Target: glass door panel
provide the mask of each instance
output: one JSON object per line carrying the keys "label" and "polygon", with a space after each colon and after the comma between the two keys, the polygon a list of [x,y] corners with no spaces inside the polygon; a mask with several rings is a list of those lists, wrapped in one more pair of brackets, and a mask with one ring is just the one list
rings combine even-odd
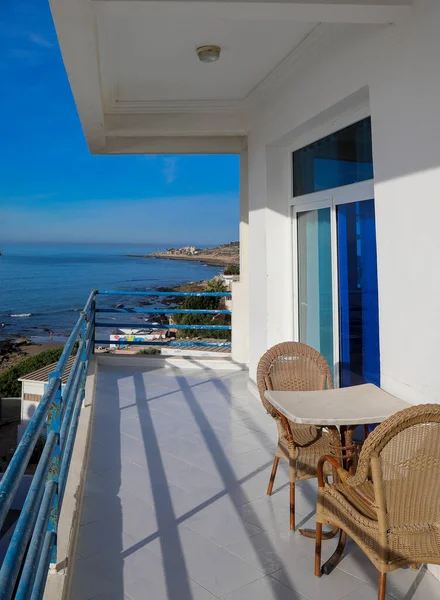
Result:
{"label": "glass door panel", "polygon": [[334,363],[333,340],[332,278],[331,239],[330,208],[323,208],[297,213],[298,264],[299,325],[299,340],[309,345],[321,353],[332,368]]}
{"label": "glass door panel", "polygon": [[339,284],[340,385],[343,387],[365,383],[380,385],[379,327],[377,263],[374,200],[367,200],[337,206],[337,233]]}

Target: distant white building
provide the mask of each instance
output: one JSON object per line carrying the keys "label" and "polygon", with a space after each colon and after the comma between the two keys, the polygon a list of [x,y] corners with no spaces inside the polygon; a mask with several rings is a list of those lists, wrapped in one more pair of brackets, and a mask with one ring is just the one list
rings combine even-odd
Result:
{"label": "distant white building", "polygon": [[[18,441],[20,441],[32,416],[35,412],[47,386],[49,381],[49,376],[56,368],[57,363],[53,363],[17,379],[22,383],[21,404],[21,422],[18,428],[17,435]],[[71,356],[68,361],[62,379],[62,389],[63,389],[69,376],[74,359],[74,356]]]}

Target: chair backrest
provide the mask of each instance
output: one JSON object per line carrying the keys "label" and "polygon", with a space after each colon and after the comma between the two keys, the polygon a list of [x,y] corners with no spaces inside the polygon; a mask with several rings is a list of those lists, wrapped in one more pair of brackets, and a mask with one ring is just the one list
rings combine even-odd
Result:
{"label": "chair backrest", "polygon": [[264,392],[269,389],[284,391],[309,391],[334,388],[330,368],[324,357],[318,352],[306,344],[290,341],[278,344],[266,351],[259,362],[257,372],[257,383],[261,400],[266,409],[270,414],[274,414],[273,408],[264,397]]}
{"label": "chair backrest", "polygon": [[[375,429],[366,440],[360,456],[356,476],[360,476],[359,470],[366,474],[367,463],[371,463],[376,500],[383,512],[383,528],[395,535],[410,536],[425,530],[436,529],[440,537],[440,405],[428,404],[411,407],[399,412],[386,420]],[[403,548],[399,552],[405,554]]]}

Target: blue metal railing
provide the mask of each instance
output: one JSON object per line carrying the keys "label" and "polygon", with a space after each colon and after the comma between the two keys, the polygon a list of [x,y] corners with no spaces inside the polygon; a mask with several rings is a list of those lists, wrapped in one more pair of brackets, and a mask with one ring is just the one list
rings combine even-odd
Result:
{"label": "blue metal railing", "polygon": [[[50,376],[47,388],[24,434],[0,483],[0,528],[2,527],[36,444],[46,427],[46,436],[43,450],[21,513],[16,525],[0,571],[0,599],[9,600],[13,595],[16,600],[39,600],[43,595],[50,562],[56,560],[56,536],[60,511],[78,423],[79,414],[84,394],[89,357],[93,349],[94,331],[94,302],[95,294],[93,291],[64,348],[55,370]],[[62,388],[62,377],[69,358],[74,351],[76,355],[66,385]]]}
{"label": "blue metal railing", "polygon": [[[65,346],[54,371],[49,377],[49,383],[0,483],[0,530],[3,525],[37,442],[41,435],[45,435],[44,447],[21,513],[17,522],[0,571],[0,600],[40,600],[43,596],[50,562],[56,563],[56,551],[58,520],[63,500],[85,388],[89,358],[96,344],[109,344],[110,340],[95,339],[95,328],[120,327],[158,329],[231,330],[231,325],[166,325],[147,323],[135,323],[102,322],[95,320],[98,313],[155,314],[185,314],[208,315],[231,315],[231,311],[224,309],[140,308],[108,308],[96,306],[98,295],[197,297],[231,298],[231,294],[227,292],[181,292],[99,291],[93,290]],[[193,341],[112,341],[113,345],[125,345],[218,346],[231,346],[229,341],[220,340],[215,342]],[[76,352],[65,386],[61,384],[69,357]]]}
{"label": "blue metal railing", "polygon": [[[95,328],[118,328],[174,330],[192,330],[231,331],[231,325],[203,324],[162,324],[116,321],[112,322],[104,321],[97,321],[95,316]],[[231,315],[231,311],[224,309],[191,309],[154,307],[144,308],[111,308],[97,307],[95,302],[95,315],[100,313],[148,314],[153,315],[157,314],[170,315],[176,314],[187,315]],[[127,339],[134,336],[121,336],[121,340],[111,340],[111,345],[126,346],[132,345],[141,346],[152,346],[165,345],[173,347],[186,347],[190,346],[209,347],[231,347],[231,342],[226,340],[212,341],[186,341],[177,339],[173,341],[169,339],[160,340]],[[112,295],[127,296],[142,296],[158,298],[169,297],[185,297],[230,298],[232,293],[226,292],[171,292],[139,291],[97,290],[96,295],[108,296]],[[94,344],[108,344],[110,340],[96,339]]]}

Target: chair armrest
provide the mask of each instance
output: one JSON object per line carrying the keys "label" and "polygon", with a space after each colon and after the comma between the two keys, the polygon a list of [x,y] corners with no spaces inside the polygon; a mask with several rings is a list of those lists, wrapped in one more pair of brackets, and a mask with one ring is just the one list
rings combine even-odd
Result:
{"label": "chair armrest", "polygon": [[329,462],[337,472],[337,473],[341,480],[345,482],[346,478],[350,476],[350,473],[343,468],[335,457],[330,455],[323,455],[319,460],[317,469],[318,481],[318,486],[322,488],[328,481],[327,477],[324,473],[324,466],[325,462]]}
{"label": "chair armrest", "polygon": [[319,459],[317,471],[318,479],[318,487],[323,488],[325,483],[328,483],[328,479],[323,470],[325,462],[329,462],[336,470],[341,482],[351,487],[356,494],[369,506],[375,509],[377,508],[375,503],[367,496],[359,486],[350,483],[349,478],[351,478],[351,474],[339,464],[336,458],[330,455],[325,455]]}

